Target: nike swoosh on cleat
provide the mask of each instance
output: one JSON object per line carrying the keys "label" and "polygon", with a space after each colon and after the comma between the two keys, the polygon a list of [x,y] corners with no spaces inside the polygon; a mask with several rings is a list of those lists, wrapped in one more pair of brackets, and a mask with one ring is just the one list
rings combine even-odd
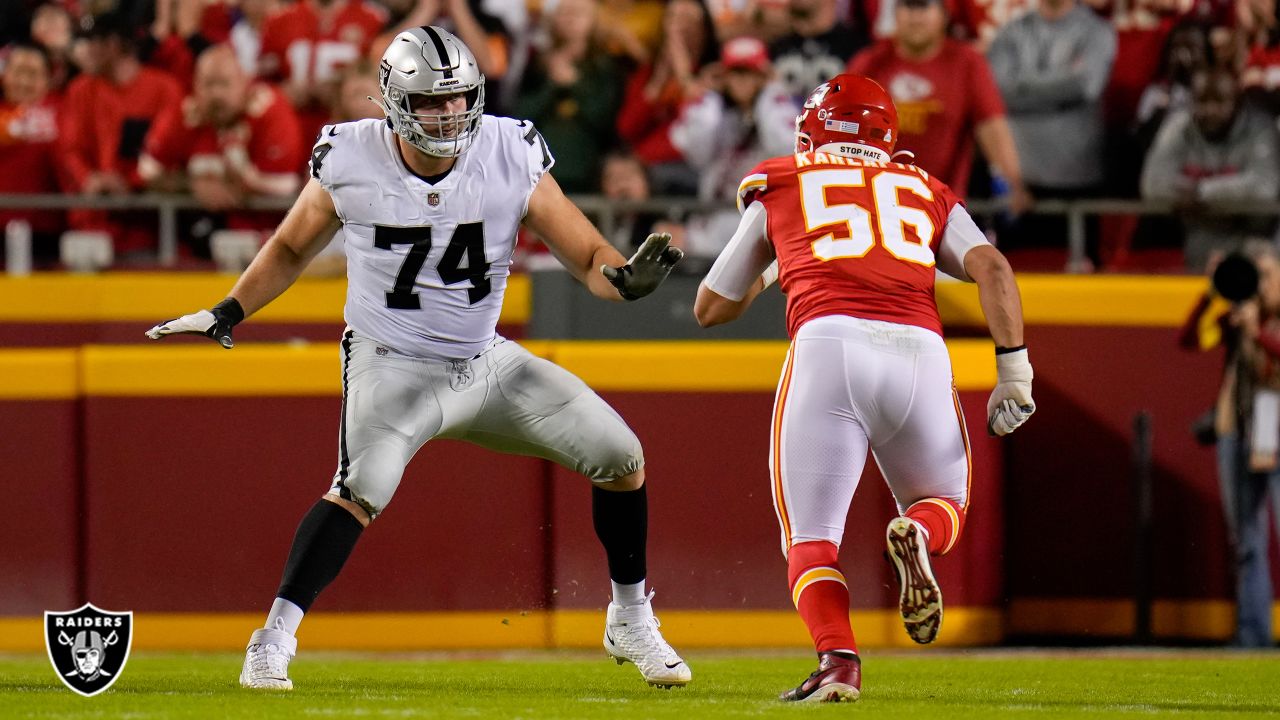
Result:
{"label": "nike swoosh on cleat", "polygon": [[664,663],[668,669],[673,669],[683,664],[682,660],[674,663]]}
{"label": "nike swoosh on cleat", "polygon": [[606,632],[606,638],[610,644],[612,644],[616,645],[616,641],[612,638],[611,634],[607,631]]}

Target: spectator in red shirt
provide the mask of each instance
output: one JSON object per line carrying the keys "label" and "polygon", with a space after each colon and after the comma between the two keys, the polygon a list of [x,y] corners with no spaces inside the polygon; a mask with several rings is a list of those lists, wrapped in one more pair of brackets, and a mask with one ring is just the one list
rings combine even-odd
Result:
{"label": "spectator in red shirt", "polygon": [[1023,182],[1017,151],[1005,115],[1005,108],[989,66],[983,56],[964,43],[946,37],[947,11],[941,0],[897,0],[894,38],[880,41],[856,55],[849,65],[849,72],[868,76],[880,83],[894,99],[901,127],[897,149],[914,153],[916,165],[935,175],[962,197],[966,196],[972,166],[974,137],[991,166],[1009,186],[1012,211],[1020,214],[1032,201]]}
{"label": "spectator in red shirt", "polygon": [[707,85],[698,78],[701,68],[718,60],[719,49],[710,15],[701,0],[670,0],[665,10],[663,43],[654,62],[637,69],[628,80],[617,120],[618,134],[652,170],[654,183],[659,193],[671,191],[674,187],[696,192],[696,177],[681,162],[681,152],[670,142],[669,129],[686,101],[701,97]]}
{"label": "spectator in red shirt", "polygon": [[[196,62],[193,94],[164,114],[148,136],[139,171],[152,186],[169,189],[185,184],[206,209],[214,211],[235,210],[249,196],[292,196],[299,189],[306,150],[295,113],[281,92],[264,83],[250,81],[229,45],[216,45],[205,51]],[[227,226],[237,229],[271,229],[278,223],[279,213],[238,211],[227,217]]]}
{"label": "spectator in red shirt", "polygon": [[288,97],[298,111],[305,137],[314,137],[326,121],[341,69],[364,56],[386,21],[386,13],[381,7],[363,0],[301,0],[268,18],[262,28],[258,73],[263,79],[281,83]]}
{"label": "spectator in red shirt", "polygon": [[[56,193],[59,189],[56,152],[58,134],[56,101],[49,95],[49,60],[43,50],[36,45],[16,44],[9,48],[5,62],[2,82],[3,98],[0,102],[0,193]],[[52,258],[56,253],[56,237],[63,228],[63,213],[54,211],[11,210],[0,212],[0,236],[11,220],[24,220],[31,225],[35,241],[34,246],[37,257]]]}
{"label": "spectator in red shirt", "polygon": [[[98,16],[85,43],[86,69],[68,87],[61,115],[60,153],[67,190],[88,194],[122,195],[144,186],[135,169],[149,126],[162,112],[180,103],[182,95],[178,83],[164,72],[143,66],[135,53],[137,47],[128,29],[112,16]],[[150,249],[155,245],[155,213],[111,213],[78,209],[68,214],[73,228],[105,230],[115,235],[117,254]]]}

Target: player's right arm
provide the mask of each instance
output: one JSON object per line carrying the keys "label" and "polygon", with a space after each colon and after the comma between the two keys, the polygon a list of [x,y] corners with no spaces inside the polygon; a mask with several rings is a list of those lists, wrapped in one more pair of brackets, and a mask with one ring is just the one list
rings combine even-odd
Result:
{"label": "player's right arm", "polygon": [[767,237],[767,213],[762,202],[754,202],[746,209],[734,234],[699,287],[694,306],[694,314],[699,324],[705,328],[733,321],[747,309],[757,295],[776,279],[776,268],[767,278],[762,276],[774,261],[774,251]]}
{"label": "player's right arm", "polygon": [[271,302],[295,282],[310,261],[329,241],[340,226],[340,221],[330,195],[316,179],[311,178],[278,228],[237,281],[226,299],[209,310],[203,310],[159,324],[145,334],[152,339],[160,339],[166,335],[181,333],[199,333],[216,340],[226,349],[233,347],[231,332],[234,325]]}
{"label": "player's right arm", "polygon": [[1035,411],[1032,389],[1033,373],[1023,335],[1023,317],[1019,291],[1013,271],[1004,256],[989,243],[972,247],[963,257],[964,272],[978,285],[980,303],[996,348],[997,383],[988,401],[988,432],[993,435],[1006,435],[1021,426]]}

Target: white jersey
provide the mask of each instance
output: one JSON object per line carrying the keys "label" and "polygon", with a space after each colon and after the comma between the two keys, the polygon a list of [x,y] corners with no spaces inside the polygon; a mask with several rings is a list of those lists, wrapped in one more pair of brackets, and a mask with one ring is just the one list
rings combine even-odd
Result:
{"label": "white jersey", "polygon": [[367,119],[324,127],[311,155],[311,173],[330,194],[340,219],[347,257],[348,289],[344,315],[348,327],[408,355],[436,358],[468,358],[482,352],[495,335],[518,229],[534,186],[555,161],[531,122],[485,115],[475,141],[444,178],[433,184],[409,170],[400,154],[395,136],[384,120]]}

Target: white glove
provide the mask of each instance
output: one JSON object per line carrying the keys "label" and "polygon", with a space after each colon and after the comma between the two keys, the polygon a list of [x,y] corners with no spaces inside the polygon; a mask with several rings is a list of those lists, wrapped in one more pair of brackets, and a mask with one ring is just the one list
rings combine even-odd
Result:
{"label": "white glove", "polygon": [[146,331],[144,335],[153,340],[158,340],[167,335],[188,333],[201,334],[216,341],[224,348],[231,349],[234,345],[232,338],[232,328],[244,319],[244,311],[236,299],[228,298],[215,305],[211,310],[203,310],[161,323]]}
{"label": "white glove", "polygon": [[1036,410],[1032,395],[1032,384],[1033,374],[1026,347],[1015,351],[996,355],[997,373],[997,383],[988,401],[988,433],[993,436],[1005,436],[1020,427]]}

